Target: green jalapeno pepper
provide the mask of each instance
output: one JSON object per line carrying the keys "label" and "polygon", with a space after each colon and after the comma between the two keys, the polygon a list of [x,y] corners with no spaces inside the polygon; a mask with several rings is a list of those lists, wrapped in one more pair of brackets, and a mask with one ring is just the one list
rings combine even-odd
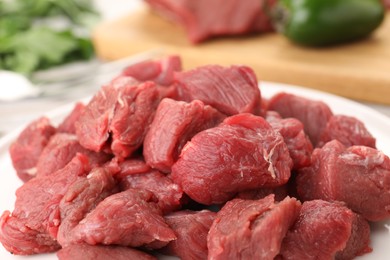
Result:
{"label": "green jalapeno pepper", "polygon": [[369,35],[381,24],[384,19],[385,13],[385,8],[381,0],[280,0],[271,12],[274,20],[276,29],[292,41],[303,45],[314,46],[324,46],[337,44],[357,40],[363,38]]}

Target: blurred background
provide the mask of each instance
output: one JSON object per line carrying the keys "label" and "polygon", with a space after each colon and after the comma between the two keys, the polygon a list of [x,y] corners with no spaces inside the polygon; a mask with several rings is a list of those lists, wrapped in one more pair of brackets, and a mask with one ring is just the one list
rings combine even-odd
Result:
{"label": "blurred background", "polygon": [[[223,65],[244,64],[253,68],[261,80],[291,84],[322,90],[347,97],[369,106],[380,112],[390,116],[390,25],[388,15],[369,38],[328,47],[313,48],[294,43],[281,35],[269,22],[270,7],[278,1],[271,0],[255,1],[265,3],[257,13],[258,19],[251,29],[243,32],[227,19],[224,25],[218,24],[211,26],[213,14],[199,16],[199,10],[216,10],[221,1],[199,1],[207,3],[207,8],[189,6],[190,17],[174,12],[176,1],[161,1],[168,3],[165,7],[158,6],[159,1],[123,0],[73,0],[38,0],[34,1],[16,0],[0,0],[0,136],[11,131],[48,111],[91,95],[104,83],[116,75],[127,65],[147,59],[159,57],[166,54],[178,54],[182,57],[184,68],[189,69],[203,64],[216,63]],[[194,19],[200,19],[199,26],[205,33],[191,29],[190,24]],[[236,9],[244,13],[249,11],[241,7]],[[186,4],[192,2],[183,0],[176,3]],[[231,26],[232,30],[220,29],[225,26]],[[243,19],[237,16],[237,20]]]}

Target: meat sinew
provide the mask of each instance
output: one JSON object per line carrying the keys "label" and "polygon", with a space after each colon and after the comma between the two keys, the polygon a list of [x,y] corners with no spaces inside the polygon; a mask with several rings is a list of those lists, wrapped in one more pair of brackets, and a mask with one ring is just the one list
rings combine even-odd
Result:
{"label": "meat sinew", "polygon": [[185,210],[183,211],[178,211],[164,216],[166,223],[170,226],[177,236],[177,240],[171,241],[163,250],[164,254],[179,256],[181,260],[207,259],[208,252],[207,245],[207,235],[212,224],[217,214],[208,210],[196,211]]}
{"label": "meat sinew", "polygon": [[219,126],[201,132],[194,136],[183,149],[179,159],[172,167],[172,179],[182,187],[185,193],[194,200],[205,205],[223,203],[234,197],[236,192],[264,187],[275,187],[286,183],[289,179],[292,163],[287,146],[283,141],[283,137],[268,124],[263,118],[249,114],[240,114],[225,119]]}
{"label": "meat sinew", "polygon": [[298,218],[294,225],[288,232],[282,244],[281,252],[280,253],[285,260],[305,259],[330,259],[347,260],[371,251],[369,244],[369,233],[370,231],[368,222],[361,216],[353,212],[340,202],[328,202],[319,200],[304,202]]}
{"label": "meat sinew", "polygon": [[148,248],[160,248],[166,245],[171,241],[177,239],[174,233],[165,222],[157,205],[155,196],[150,191],[130,188],[125,191],[111,195],[101,202],[77,225],[73,231],[75,237],[79,242],[83,241],[91,245],[101,244],[106,245],[119,245],[137,247],[144,246]]}
{"label": "meat sinew", "polygon": [[224,35],[238,35],[247,33],[272,31],[272,27],[269,16],[266,13],[266,9],[271,7],[275,0],[246,0],[244,5],[240,0],[199,0],[195,1],[187,0],[147,0],[146,2],[156,11],[163,16],[178,23],[184,27],[187,32],[189,40],[193,43],[198,43],[212,37]]}
{"label": "meat sinew", "polygon": [[56,130],[51,124],[49,120],[45,117],[43,117],[30,123],[20,134],[16,140],[10,147],[10,156],[12,160],[13,165],[19,178],[23,181],[28,181],[36,176],[36,165],[38,161],[40,155],[44,148],[50,140],[51,136],[55,134]]}
{"label": "meat sinew", "polygon": [[291,117],[296,118],[303,123],[305,132],[309,137],[315,147],[320,139],[322,133],[326,127],[327,123],[333,114],[328,105],[321,101],[317,101],[294,95],[282,92],[274,96],[269,100],[268,109],[274,111],[278,112],[283,118]]}
{"label": "meat sinew", "polygon": [[230,115],[247,112],[257,114],[260,110],[261,97],[256,76],[251,68],[243,66],[238,66],[224,67],[216,65],[207,65],[191,70],[175,74],[179,99],[189,102],[193,100],[202,100],[206,105],[210,105],[223,113]]}
{"label": "meat sinew", "polygon": [[185,144],[197,133],[201,131],[215,126],[221,122],[225,117],[222,113],[198,100],[188,103],[181,101],[177,101],[166,98],[161,101],[158,107],[153,121],[144,141],[143,154],[147,163],[151,166],[163,172],[170,172],[173,164],[178,158],[181,151]]}
{"label": "meat sinew", "polygon": [[248,200],[234,199],[226,203],[224,207],[217,213],[217,216],[210,229],[208,236],[208,246],[209,252],[208,259],[212,260],[239,259],[253,259],[272,260],[278,255],[283,238],[298,216],[301,205],[296,199],[287,197],[282,201],[278,203],[274,202],[273,195],[270,195],[260,200]]}
{"label": "meat sinew", "polygon": [[321,148],[315,149],[312,155],[312,166],[301,169],[297,177],[297,190],[300,197],[305,200],[321,199],[331,201],[333,200],[344,201],[349,208],[362,215],[367,219],[371,221],[376,221],[383,220],[390,217],[390,158],[374,148],[363,146],[352,146],[347,148],[337,140],[333,140]]}
{"label": "meat sinew", "polygon": [[121,260],[156,260],[156,258],[144,252],[129,247],[113,246],[99,246],[97,245],[93,246],[86,244],[76,244],[63,248],[57,252],[58,260],[86,260],[90,259],[97,260],[106,260],[110,259]]}
{"label": "meat sinew", "polygon": [[376,149],[376,140],[369,132],[361,121],[354,117],[347,116],[343,115],[333,115],[329,120],[325,128],[320,137],[320,140],[316,147],[321,147],[329,141],[333,140],[337,140],[346,146],[359,145],[363,145],[371,147]]}

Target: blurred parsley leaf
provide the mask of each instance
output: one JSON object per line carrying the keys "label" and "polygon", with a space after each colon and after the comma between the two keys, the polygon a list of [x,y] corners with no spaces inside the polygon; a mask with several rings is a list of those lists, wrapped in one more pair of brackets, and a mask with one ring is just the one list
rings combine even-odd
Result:
{"label": "blurred parsley leaf", "polygon": [[[93,46],[88,34],[90,29],[91,21],[97,21],[98,15],[94,9],[91,0],[0,0],[0,69],[10,70],[29,75],[35,71],[78,60],[90,59],[94,54]],[[50,26],[53,19],[60,19],[62,25],[57,28]]]}

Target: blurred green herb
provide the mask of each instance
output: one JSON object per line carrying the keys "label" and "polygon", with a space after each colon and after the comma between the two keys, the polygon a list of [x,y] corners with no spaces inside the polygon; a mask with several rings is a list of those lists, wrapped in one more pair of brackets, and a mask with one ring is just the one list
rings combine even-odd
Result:
{"label": "blurred green herb", "polygon": [[28,75],[35,71],[78,60],[83,60],[90,59],[94,54],[93,47],[89,35],[90,28],[97,21],[98,15],[94,9],[91,0],[0,0],[0,69],[10,70],[22,73]]}

